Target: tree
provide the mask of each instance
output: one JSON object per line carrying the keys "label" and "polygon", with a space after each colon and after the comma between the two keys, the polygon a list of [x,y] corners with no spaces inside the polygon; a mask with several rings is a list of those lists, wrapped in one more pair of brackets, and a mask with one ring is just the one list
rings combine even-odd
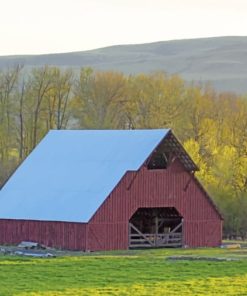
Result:
{"label": "tree", "polygon": [[75,110],[74,115],[78,121],[81,128],[96,128],[100,129],[109,128],[117,128],[124,127],[124,124],[122,120],[122,110],[125,99],[125,86],[126,80],[123,74],[115,72],[94,72],[90,69],[83,69],[80,74],[80,78],[76,82],[74,91],[75,97],[73,102],[74,110]]}
{"label": "tree", "polygon": [[12,131],[15,123],[14,118],[12,111],[14,107],[14,98],[13,93],[16,88],[18,84],[19,74],[21,70],[21,66],[18,65],[14,68],[0,73],[0,168],[1,166],[0,175],[0,183],[9,175],[12,169],[17,163],[16,157],[16,153],[14,140],[14,136]]}
{"label": "tree", "polygon": [[51,69],[52,85],[45,98],[45,107],[43,107],[47,109],[47,129],[65,129],[67,126],[70,117],[70,113],[68,109],[71,97],[73,78],[73,74],[71,70],[67,70],[63,71],[57,68]]}

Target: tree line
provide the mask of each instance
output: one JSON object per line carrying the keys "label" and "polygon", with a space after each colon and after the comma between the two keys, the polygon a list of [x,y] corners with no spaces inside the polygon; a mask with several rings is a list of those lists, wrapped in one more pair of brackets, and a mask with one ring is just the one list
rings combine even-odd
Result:
{"label": "tree line", "polygon": [[127,129],[150,128],[172,128],[201,170],[196,175],[212,196],[224,217],[224,235],[230,237],[235,235],[246,239],[247,233],[247,101],[246,97],[231,93],[223,93],[217,92],[209,85],[188,84],[181,77],[160,72],[149,74],[127,75],[117,72],[98,72],[86,67],[77,72],[67,69],[63,70],[55,67],[48,67],[36,68],[29,71],[20,66],[0,72],[0,186],[4,183],[17,166],[34,148],[50,129]]}

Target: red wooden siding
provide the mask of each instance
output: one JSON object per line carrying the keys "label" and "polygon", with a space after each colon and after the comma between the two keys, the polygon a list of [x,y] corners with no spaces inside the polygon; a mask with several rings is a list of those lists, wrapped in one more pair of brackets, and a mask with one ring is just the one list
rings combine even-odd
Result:
{"label": "red wooden siding", "polygon": [[15,220],[0,220],[0,244],[15,244],[24,240],[35,241],[53,247],[76,250],[103,250],[124,249],[128,249],[128,222],[137,209],[143,207],[175,207],[184,218],[184,245],[191,247],[208,246],[206,247],[218,246],[221,242],[222,221],[218,212],[210,201],[209,197],[192,174],[186,171],[177,158],[169,168],[165,170],[149,170],[144,166],[137,172],[127,172],[109,196],[97,211],[88,223],[57,222],[41,221]]}
{"label": "red wooden siding", "polygon": [[91,250],[124,249],[128,248],[128,221],[138,208],[143,207],[176,207],[184,219],[184,244],[190,247],[203,246],[218,246],[221,242],[221,231],[222,225],[220,216],[210,201],[206,193],[198,184],[198,182],[193,175],[186,171],[180,162],[177,160],[166,170],[148,170],[143,166],[139,172],[127,172],[118,185],[95,214],[90,221],[88,229],[89,238],[87,248]]}
{"label": "red wooden siding", "polygon": [[67,249],[78,250],[86,250],[86,223],[75,223],[63,222],[43,221],[19,220],[0,220],[0,244],[16,244],[26,240],[31,241],[38,242],[47,246],[52,247]]}

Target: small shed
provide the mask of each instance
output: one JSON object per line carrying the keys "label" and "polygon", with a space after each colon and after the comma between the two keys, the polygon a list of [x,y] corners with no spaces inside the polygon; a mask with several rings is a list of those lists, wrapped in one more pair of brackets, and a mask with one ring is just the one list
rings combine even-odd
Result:
{"label": "small shed", "polygon": [[34,241],[52,247],[75,250],[107,250],[137,248],[170,247],[212,247],[221,245],[222,227],[222,218],[214,203],[195,176],[197,167],[170,129],[158,130],[68,130],[50,131],[34,150],[17,169],[0,191],[0,244],[13,244],[23,241]]}

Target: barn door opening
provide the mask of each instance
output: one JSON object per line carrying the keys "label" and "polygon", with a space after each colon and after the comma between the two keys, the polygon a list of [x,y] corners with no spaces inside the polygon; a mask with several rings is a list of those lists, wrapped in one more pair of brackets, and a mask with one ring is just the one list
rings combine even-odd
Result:
{"label": "barn door opening", "polygon": [[182,241],[183,233],[183,219],[177,210],[173,207],[166,207],[162,208],[139,208],[134,214],[129,221],[129,248],[141,248],[145,247],[149,248],[156,247],[182,247],[183,243]]}

